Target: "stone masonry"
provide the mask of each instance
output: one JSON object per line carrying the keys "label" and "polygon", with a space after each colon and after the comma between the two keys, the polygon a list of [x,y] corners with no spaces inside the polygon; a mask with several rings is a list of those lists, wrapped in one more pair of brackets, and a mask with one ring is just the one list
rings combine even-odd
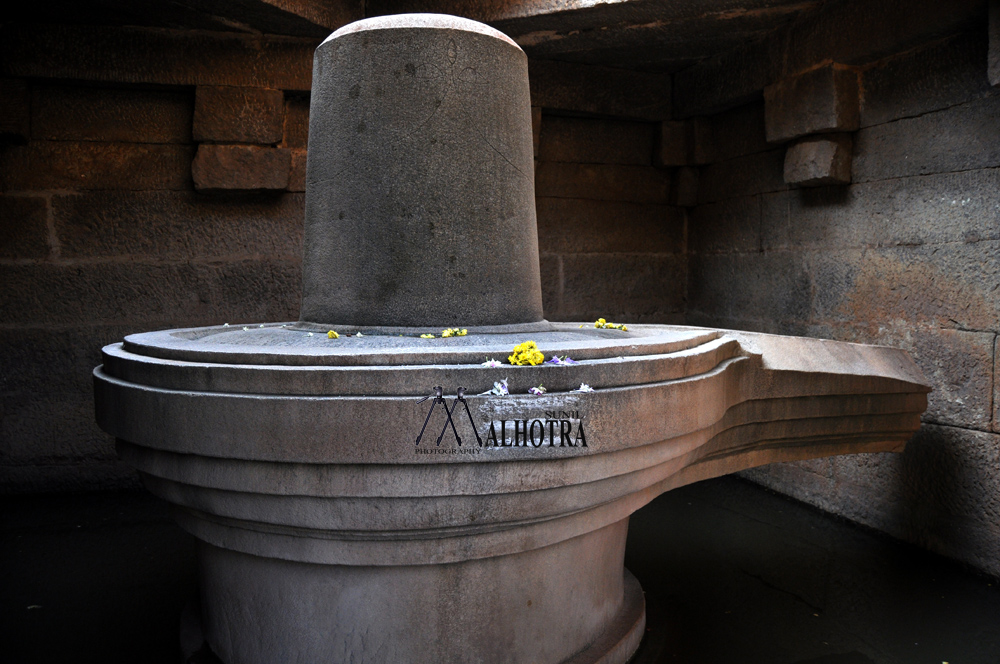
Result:
{"label": "stone masonry", "polygon": [[[1000,575],[1000,388],[996,378],[1000,353],[1000,132],[1000,5],[997,0],[917,1],[904,13],[892,2],[767,3],[754,20],[781,16],[769,31],[735,33],[736,17],[724,22],[734,41],[716,50],[679,49],[680,65],[662,69],[639,66],[674,42],[640,37],[652,30],[681,30],[686,17],[700,30],[708,19],[686,6],[653,3],[618,3],[577,13],[503,3],[452,2],[447,10],[490,23],[518,40],[528,54],[536,137],[535,183],[544,313],[549,320],[615,319],[739,328],[899,346],[910,351],[934,386],[924,428],[902,457],[863,456],[766,467],[748,474],[756,481],[926,548]],[[365,13],[360,3],[340,2],[346,13],[320,30],[274,35],[238,31],[32,22],[0,26],[0,255],[3,362],[0,390],[0,492],[31,492],[135,486],[134,474],[115,459],[112,441],[92,421],[91,371],[101,346],[132,332],[171,327],[293,319],[298,310],[311,57],[322,36]],[[814,124],[769,138],[778,93],[802,77],[829,82],[809,87],[818,100],[852,76],[857,86],[857,122]],[[434,11],[416,0],[367,2],[368,11]],[[849,175],[833,149],[850,143]],[[609,30],[586,30],[600,20]]]}

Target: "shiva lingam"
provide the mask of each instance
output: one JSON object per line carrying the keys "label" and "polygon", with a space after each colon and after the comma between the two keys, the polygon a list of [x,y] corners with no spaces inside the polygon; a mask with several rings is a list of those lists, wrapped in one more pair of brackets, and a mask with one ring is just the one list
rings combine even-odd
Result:
{"label": "shiva lingam", "polygon": [[[671,488],[757,465],[845,453],[899,451],[919,426],[929,387],[904,351],[820,340],[677,326],[631,325],[617,329],[543,320],[534,203],[531,123],[526,56],[510,38],[485,25],[451,16],[419,14],[367,19],[341,28],[320,45],[315,54],[308,162],[301,321],[290,323],[181,329],[132,335],[103,349],[103,365],[95,370],[97,419],[152,492],[170,502],[177,521],[200,542],[201,626],[210,648],[227,664],[289,661],[623,663],[634,653],[645,630],[642,589],[622,565],[629,514]],[[523,366],[510,364],[513,347],[530,340]],[[442,338],[442,328],[463,327]]]}

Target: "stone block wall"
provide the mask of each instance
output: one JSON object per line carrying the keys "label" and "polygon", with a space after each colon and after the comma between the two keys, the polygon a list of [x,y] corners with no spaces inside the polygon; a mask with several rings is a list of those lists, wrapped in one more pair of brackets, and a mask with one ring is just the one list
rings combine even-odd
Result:
{"label": "stone block wall", "polygon": [[849,184],[811,187],[790,186],[788,168],[795,143],[769,141],[768,125],[781,125],[780,108],[769,107],[769,97],[710,117],[717,158],[700,171],[699,203],[690,216],[687,323],[889,345],[908,349],[933,385],[923,429],[902,455],[862,455],[764,467],[745,473],[754,481],[1000,576],[1000,383],[996,380],[1000,303],[1000,93],[987,78],[987,32],[981,26],[855,66],[860,88],[858,129],[850,134],[853,145]]}
{"label": "stone block wall", "polygon": [[[100,348],[133,332],[173,327],[295,319],[298,313],[304,181],[302,166],[307,130],[307,93],[314,40],[283,38],[273,39],[152,29],[40,26],[4,26],[0,41],[5,57],[0,80],[0,307],[0,493],[79,490],[135,485],[135,472],[117,461],[112,440],[94,423],[91,370],[100,363]],[[213,159],[198,159],[208,150],[218,151]]]}
{"label": "stone block wall", "polygon": [[685,209],[671,204],[673,170],[653,165],[659,123],[643,121],[566,116],[542,113],[535,177],[537,215],[545,315],[549,320],[592,321],[600,317],[637,322],[682,322],[686,282],[685,233],[686,222]]}

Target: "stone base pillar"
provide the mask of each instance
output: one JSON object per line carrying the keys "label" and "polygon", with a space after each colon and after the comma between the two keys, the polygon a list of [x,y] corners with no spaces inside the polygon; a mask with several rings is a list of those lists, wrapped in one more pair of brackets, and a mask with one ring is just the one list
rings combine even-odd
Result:
{"label": "stone base pillar", "polygon": [[641,641],[645,623],[644,601],[637,581],[622,567],[627,526],[626,519],[582,536],[523,553],[444,564],[390,566],[321,565],[254,556],[201,543],[199,551],[204,634],[212,649],[226,664],[260,664],[282,661],[347,662],[361,654],[365,662],[403,662],[437,664],[447,662],[522,662],[625,663]]}

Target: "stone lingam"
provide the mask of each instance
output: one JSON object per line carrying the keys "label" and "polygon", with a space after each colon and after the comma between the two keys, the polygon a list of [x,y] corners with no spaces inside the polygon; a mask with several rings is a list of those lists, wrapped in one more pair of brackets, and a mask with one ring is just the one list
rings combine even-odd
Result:
{"label": "stone lingam", "polygon": [[[300,322],[181,329],[133,335],[103,349],[104,364],[95,370],[97,418],[152,492],[172,503],[177,521],[199,540],[202,629],[212,649],[223,662],[625,662],[639,645],[646,619],[642,591],[622,563],[629,515],[663,490],[765,463],[856,452],[899,451],[918,427],[929,387],[903,351],[810,339],[663,325],[598,330],[593,323],[551,323],[543,320],[534,209],[532,147],[526,57],[512,40],[485,25],[449,16],[423,14],[362,20],[337,31],[316,50],[310,126],[302,309]],[[534,340],[546,363],[513,367],[508,360],[515,345]],[[468,334],[442,337],[444,327],[466,328]],[[552,356],[570,356],[576,363],[553,363]]]}

